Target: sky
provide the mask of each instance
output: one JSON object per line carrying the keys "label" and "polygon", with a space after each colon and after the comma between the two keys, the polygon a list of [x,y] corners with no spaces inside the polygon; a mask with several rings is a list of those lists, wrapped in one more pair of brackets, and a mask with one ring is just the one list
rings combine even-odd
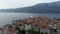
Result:
{"label": "sky", "polygon": [[0,9],[4,9],[15,8],[19,8],[23,7],[32,6],[39,3],[48,3],[53,2],[60,1],[60,0],[0,0]]}

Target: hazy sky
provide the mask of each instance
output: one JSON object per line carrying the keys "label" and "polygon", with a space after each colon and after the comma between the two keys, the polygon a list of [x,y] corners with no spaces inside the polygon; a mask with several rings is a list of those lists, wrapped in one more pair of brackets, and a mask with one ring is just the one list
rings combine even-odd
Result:
{"label": "hazy sky", "polygon": [[23,7],[30,6],[40,3],[46,3],[58,1],[60,0],[0,0],[0,9],[10,8],[14,8]]}

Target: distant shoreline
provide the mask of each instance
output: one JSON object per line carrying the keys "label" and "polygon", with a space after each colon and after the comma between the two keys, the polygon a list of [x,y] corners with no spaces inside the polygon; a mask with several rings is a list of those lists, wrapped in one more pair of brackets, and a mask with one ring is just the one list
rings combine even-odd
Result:
{"label": "distant shoreline", "polygon": [[[34,12],[0,12],[0,13],[34,13]],[[41,13],[41,14],[60,14],[60,13]],[[40,13],[38,13],[39,15]],[[35,13],[36,13],[36,12]]]}

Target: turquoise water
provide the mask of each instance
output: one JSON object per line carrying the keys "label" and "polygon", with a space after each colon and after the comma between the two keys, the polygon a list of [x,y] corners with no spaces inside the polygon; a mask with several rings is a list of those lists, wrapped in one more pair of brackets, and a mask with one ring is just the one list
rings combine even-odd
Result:
{"label": "turquoise water", "polygon": [[26,18],[30,16],[47,16],[51,18],[53,17],[58,18],[60,18],[60,14],[52,14],[40,13],[0,13],[0,27],[1,27],[6,24],[11,24],[15,17],[15,19],[22,19]]}

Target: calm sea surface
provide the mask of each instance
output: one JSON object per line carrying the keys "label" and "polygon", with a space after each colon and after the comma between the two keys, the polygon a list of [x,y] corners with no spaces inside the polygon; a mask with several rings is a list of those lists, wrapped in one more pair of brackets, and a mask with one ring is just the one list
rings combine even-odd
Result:
{"label": "calm sea surface", "polygon": [[6,24],[11,24],[15,17],[15,19],[22,19],[26,18],[30,16],[46,16],[52,18],[52,17],[59,18],[60,18],[60,14],[52,14],[40,13],[8,13],[4,12],[6,13],[0,13],[0,27],[1,27]]}

